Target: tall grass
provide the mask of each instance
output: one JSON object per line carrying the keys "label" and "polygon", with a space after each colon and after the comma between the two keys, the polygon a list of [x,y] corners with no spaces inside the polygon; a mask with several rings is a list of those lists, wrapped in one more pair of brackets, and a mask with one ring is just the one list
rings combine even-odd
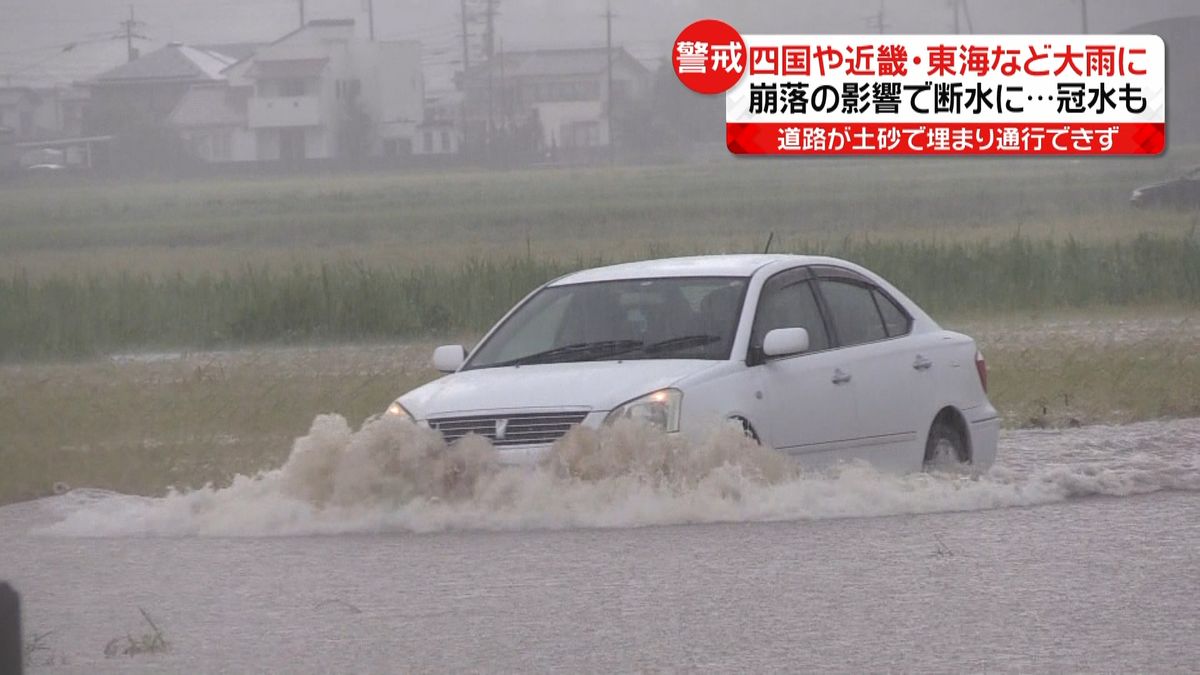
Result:
{"label": "tall grass", "polygon": [[[436,265],[411,266],[346,263],[299,265],[284,269],[253,265],[222,274],[156,275],[121,272],[31,278],[21,272],[0,280],[0,359],[50,358],[142,349],[203,348],[245,344],[378,340],[480,332],[536,285],[569,271],[608,262],[599,257],[561,261],[519,256],[499,259],[471,259],[456,266]],[[1200,241],[1190,236],[1142,235],[1124,242],[1036,240],[1019,236],[1007,240],[962,243],[846,240],[836,244],[792,245],[798,252],[831,254],[857,261],[885,276],[933,313],[1157,303],[1200,306]],[[647,250],[645,257],[656,257],[669,251]]]}
{"label": "tall grass", "polygon": [[363,259],[371,264],[459,263],[472,258],[537,254],[565,260],[603,250],[607,255],[638,256],[647,246],[664,243],[684,251],[690,242],[741,250],[760,247],[772,231],[777,241],[837,241],[847,235],[898,240],[980,241],[1020,233],[1062,242],[1069,234],[1088,241],[1128,239],[1132,233],[1181,234],[1200,222],[1197,215],[1128,206],[1131,189],[1175,174],[1179,167],[1200,161],[1200,147],[1173,148],[1168,158],[1071,161],[902,158],[886,161],[816,159],[793,162],[724,161],[693,165],[427,174],[359,174],[185,181],[55,183],[0,186],[0,276],[24,269],[34,278],[65,270],[85,272],[235,272],[247,262],[281,264]]}

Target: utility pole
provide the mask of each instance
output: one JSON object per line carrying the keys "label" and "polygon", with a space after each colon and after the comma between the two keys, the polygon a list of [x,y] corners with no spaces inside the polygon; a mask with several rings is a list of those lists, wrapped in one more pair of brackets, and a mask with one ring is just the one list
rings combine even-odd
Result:
{"label": "utility pole", "polygon": [[136,28],[145,24],[136,20],[134,14],[134,7],[131,3],[129,6],[129,18],[119,23],[124,31],[124,35],[127,46],[127,60],[130,62],[137,58],[138,54],[133,45],[133,39],[136,37],[144,40],[144,37],[135,32]]}
{"label": "utility pole", "polygon": [[610,162],[612,162],[614,157],[613,119],[613,99],[612,20],[615,16],[612,11],[611,2],[607,2],[604,15],[606,26],[606,60],[607,78],[606,101],[606,125],[608,153]]}
{"label": "utility pole", "polygon": [[878,11],[873,15],[866,18],[865,21],[867,27],[877,30],[878,34],[882,35],[886,26],[885,15],[884,0],[880,0]]}
{"label": "utility pole", "polygon": [[495,65],[493,61],[494,51],[494,22],[496,10],[495,5],[496,0],[487,0],[485,39],[484,47],[487,62],[488,114],[487,128],[485,142],[489,156],[491,152],[491,146],[494,129],[494,73]]}
{"label": "utility pole", "polygon": [[468,40],[468,23],[467,0],[460,0],[461,35],[462,55],[462,67],[464,75],[470,66]]}
{"label": "utility pole", "polygon": [[375,41],[375,26],[373,6],[373,0],[366,0],[367,4],[368,20],[368,27],[369,41]]}
{"label": "utility pole", "polygon": [[1080,0],[1081,14],[1082,34],[1089,34],[1087,0]]}
{"label": "utility pole", "polygon": [[460,115],[460,125],[461,139],[460,152],[463,152],[468,140],[469,132],[467,92],[468,86],[467,80],[470,63],[468,37],[468,23],[467,0],[460,0],[461,37],[462,47],[462,67],[460,83],[461,92]]}
{"label": "utility pole", "polygon": [[955,34],[961,34],[960,16],[965,19],[967,33],[971,34],[974,33],[973,24],[970,14],[968,0],[948,0],[948,5],[952,8],[953,14],[953,24]]}
{"label": "utility pole", "polygon": [[509,111],[508,112],[507,87],[505,73],[505,59],[503,43],[503,38],[499,36],[498,41],[499,69],[499,110],[500,124],[501,128],[505,128]]}
{"label": "utility pole", "polygon": [[301,29],[306,25],[305,16],[305,0],[298,0],[299,20],[299,25]]}

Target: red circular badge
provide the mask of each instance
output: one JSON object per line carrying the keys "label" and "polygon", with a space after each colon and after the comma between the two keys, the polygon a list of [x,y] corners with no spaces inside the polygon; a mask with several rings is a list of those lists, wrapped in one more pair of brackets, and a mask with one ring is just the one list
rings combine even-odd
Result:
{"label": "red circular badge", "polygon": [[674,43],[672,53],[672,64],[679,79],[688,88],[701,94],[719,94],[733,87],[745,72],[747,63],[747,52],[745,44],[738,32],[727,23],[713,19],[704,19],[690,24],[679,35]]}

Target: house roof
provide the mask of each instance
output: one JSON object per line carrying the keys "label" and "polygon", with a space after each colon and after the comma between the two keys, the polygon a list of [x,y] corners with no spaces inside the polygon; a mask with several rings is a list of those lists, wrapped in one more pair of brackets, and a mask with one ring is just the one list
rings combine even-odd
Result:
{"label": "house roof", "polygon": [[174,126],[184,128],[224,126],[232,126],[244,124],[246,115],[243,106],[238,105],[237,95],[226,86],[191,87],[181,99],[169,118],[169,123]]}
{"label": "house roof", "polygon": [[[529,76],[549,76],[595,74],[603,72],[607,69],[608,61],[606,48],[551,49],[522,51],[507,51],[494,57],[491,66],[496,72],[503,70],[505,78]],[[613,63],[623,63],[645,74],[649,72],[639,61],[631,56],[624,48],[618,47],[613,49]],[[486,76],[490,64],[485,63],[470,69],[468,79]]]}
{"label": "house roof", "polygon": [[269,60],[272,53],[278,53],[280,49],[289,49],[284,45],[290,42],[292,38],[306,31],[315,31],[321,34],[348,35],[353,32],[355,21],[351,19],[317,19],[309,21],[304,25],[295,29],[264,45],[257,45],[255,49],[249,52],[238,56],[224,67],[223,71],[227,71],[234,66],[242,63],[252,58],[256,60]]}
{"label": "house roof", "polygon": [[221,71],[235,60],[230,56],[176,43],[172,43],[132,61],[108,70],[93,78],[91,84],[112,84],[158,82],[191,82],[218,81],[222,79]]}
{"label": "house roof", "polygon": [[195,45],[195,48],[207,52],[212,52],[223,56],[228,57],[234,61],[239,61],[251,56],[260,48],[265,45],[261,43],[245,42],[239,43],[228,43],[201,45]]}

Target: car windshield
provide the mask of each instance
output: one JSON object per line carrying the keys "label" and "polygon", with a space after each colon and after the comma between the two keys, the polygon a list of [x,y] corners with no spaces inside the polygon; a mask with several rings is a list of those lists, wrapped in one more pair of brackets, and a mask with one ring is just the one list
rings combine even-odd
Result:
{"label": "car windshield", "polygon": [[658,359],[693,359],[722,360],[729,356],[744,296],[746,279],[721,277],[624,280],[546,287],[520,306],[474,353],[466,369],[551,363],[605,360]]}

